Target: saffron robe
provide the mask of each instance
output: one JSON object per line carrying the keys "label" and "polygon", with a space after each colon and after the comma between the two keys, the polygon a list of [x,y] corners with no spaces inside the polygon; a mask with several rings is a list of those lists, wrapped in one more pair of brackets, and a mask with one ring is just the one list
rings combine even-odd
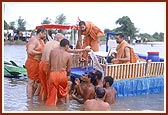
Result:
{"label": "saffron robe", "polygon": [[[135,53],[134,52],[133,48],[124,40],[117,46],[116,50],[117,52],[116,58],[125,58],[125,47],[128,47],[130,50],[130,61],[126,63],[136,63],[137,61],[137,57]],[[118,64],[122,64],[124,62],[118,61],[117,65]]]}
{"label": "saffron robe", "polygon": [[[99,51],[99,46],[100,42],[99,44],[99,38],[100,36],[104,36],[104,33],[96,26],[91,22],[86,21],[85,23],[86,25],[86,31],[81,34],[84,35],[83,45],[82,48],[85,48],[87,46],[91,46],[91,49],[94,51]],[[89,53],[85,51],[86,52],[83,52],[82,56],[85,60],[87,58],[88,54]]]}
{"label": "saffron robe", "polygon": [[48,82],[49,83],[48,86],[48,94],[47,99],[45,105],[50,106],[56,106],[56,105],[58,98],[66,98],[67,94],[69,93],[68,88],[68,81],[67,72],[65,71],[54,71],[50,72],[50,74]]}
{"label": "saffron robe", "polygon": [[[34,56],[30,54],[27,53],[28,57],[27,55],[27,59],[25,65],[25,66],[27,70],[28,77],[32,80],[40,82],[38,81],[40,81],[39,78],[39,61],[34,59]],[[42,51],[43,47],[44,47],[44,43],[43,40],[40,40],[40,46],[34,50],[38,51]],[[26,46],[26,52],[28,49],[28,43]]]}
{"label": "saffron robe", "polygon": [[47,89],[47,85],[49,77],[49,71],[50,73],[49,69],[49,65],[48,62],[44,61],[40,61],[39,68],[39,77],[41,84],[40,91],[39,100],[42,100],[47,98],[47,91],[48,93]]}

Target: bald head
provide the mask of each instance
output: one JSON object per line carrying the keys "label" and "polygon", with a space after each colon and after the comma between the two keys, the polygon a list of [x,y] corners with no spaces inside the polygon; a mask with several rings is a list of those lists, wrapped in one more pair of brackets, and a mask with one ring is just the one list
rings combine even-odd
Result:
{"label": "bald head", "polygon": [[54,37],[54,41],[55,40],[60,42],[64,37],[65,36],[61,33],[57,33]]}

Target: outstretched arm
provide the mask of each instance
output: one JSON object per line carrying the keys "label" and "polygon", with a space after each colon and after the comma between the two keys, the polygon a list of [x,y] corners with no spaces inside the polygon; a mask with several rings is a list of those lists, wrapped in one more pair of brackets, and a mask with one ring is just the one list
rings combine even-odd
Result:
{"label": "outstretched arm", "polygon": [[90,48],[92,47],[88,46],[83,49],[69,49],[71,48],[67,49],[67,52],[71,53],[75,53],[84,52],[85,51],[90,52],[92,50]]}

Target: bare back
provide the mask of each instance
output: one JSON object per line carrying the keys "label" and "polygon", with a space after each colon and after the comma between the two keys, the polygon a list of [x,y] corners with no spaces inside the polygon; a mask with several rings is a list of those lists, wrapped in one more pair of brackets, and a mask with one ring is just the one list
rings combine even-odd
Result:
{"label": "bare back", "polygon": [[83,109],[84,107],[84,111],[110,111],[111,109],[110,105],[106,102],[102,101],[104,100],[96,99],[90,99],[92,100],[87,100],[84,104]]}
{"label": "bare back", "polygon": [[52,49],[60,47],[59,46],[59,42],[57,41],[54,40],[47,42],[44,47],[42,53],[41,61],[45,61],[48,62],[49,60],[49,56]]}
{"label": "bare back", "polygon": [[115,101],[116,91],[114,87],[108,87],[107,89],[106,87],[106,92],[104,101],[110,103],[108,104],[113,104]]}
{"label": "bare back", "polygon": [[72,58],[71,54],[67,52],[59,47],[60,48],[58,48],[51,50],[49,60],[50,70],[53,71],[58,71],[65,70],[69,72],[70,72],[70,70],[72,63]]}

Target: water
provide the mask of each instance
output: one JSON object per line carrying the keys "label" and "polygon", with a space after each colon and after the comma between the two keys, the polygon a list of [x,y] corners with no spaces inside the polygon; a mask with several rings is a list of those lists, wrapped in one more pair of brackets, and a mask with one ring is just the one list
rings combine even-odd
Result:
{"label": "water", "polygon": [[[151,43],[145,44],[147,45],[141,44],[131,45],[133,48],[135,53],[139,53],[142,54],[147,55],[147,52],[159,52],[159,57],[162,58],[166,57],[165,51],[166,53],[166,48],[163,42],[156,42],[152,43],[154,44],[152,48]],[[100,50],[101,51],[106,51],[106,46],[105,45],[101,45]],[[112,48],[112,51],[115,51],[115,48]],[[110,49],[109,47],[108,51]]]}
{"label": "water", "polygon": [[26,53],[26,49],[25,45],[5,45],[4,48],[4,60],[7,61],[13,60],[15,62],[19,65],[21,66],[25,64],[26,59],[27,55]]}
{"label": "water", "polygon": [[[3,88],[2,92],[3,92],[2,98],[3,102],[3,111],[7,112],[10,111],[17,111],[15,112],[22,111],[63,111],[81,111],[83,105],[79,103],[74,100],[71,100],[69,105],[66,105],[63,101],[63,104],[60,104],[56,107],[48,107],[44,106],[44,104],[39,102],[36,96],[33,101],[31,101],[27,100],[26,91],[27,79],[22,78],[20,79],[14,79],[4,78],[3,81]],[[133,111],[164,111],[165,106],[164,94],[149,94],[147,95],[141,95],[129,97],[117,97],[115,103],[111,105],[112,111],[128,111],[126,112]],[[19,46],[13,45],[5,45],[4,48],[4,60],[7,61],[13,60],[14,61],[20,66],[24,65],[26,58],[27,54],[26,56],[25,46],[23,45],[17,45]],[[141,53],[143,54],[147,52],[147,50],[156,50],[160,52],[160,56],[164,58],[164,51],[165,49],[163,44],[155,45],[152,47],[149,45],[137,45],[133,46],[136,53]],[[103,44],[100,49],[102,50],[100,51],[105,51],[105,47]]]}

